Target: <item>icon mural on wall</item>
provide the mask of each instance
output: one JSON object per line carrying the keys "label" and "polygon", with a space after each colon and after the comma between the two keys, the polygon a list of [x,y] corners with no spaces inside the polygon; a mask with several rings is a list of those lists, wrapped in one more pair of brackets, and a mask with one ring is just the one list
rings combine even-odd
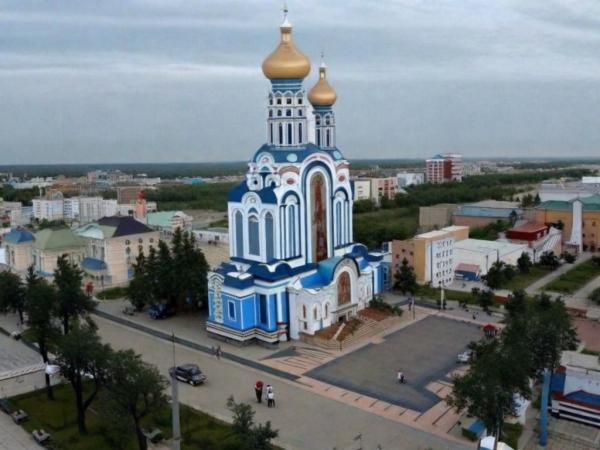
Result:
{"label": "icon mural on wall", "polygon": [[351,284],[350,277],[348,272],[344,272],[339,276],[338,283],[338,305],[343,305],[349,303],[351,300]]}
{"label": "icon mural on wall", "polygon": [[313,258],[314,262],[318,262],[328,258],[327,245],[327,225],[326,208],[324,202],[325,196],[325,182],[322,174],[317,174],[312,177],[311,184],[312,226],[313,250]]}

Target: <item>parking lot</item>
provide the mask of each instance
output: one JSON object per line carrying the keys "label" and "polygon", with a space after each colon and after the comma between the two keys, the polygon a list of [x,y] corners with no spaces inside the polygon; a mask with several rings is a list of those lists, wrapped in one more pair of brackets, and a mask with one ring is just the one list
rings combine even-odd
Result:
{"label": "parking lot", "polygon": [[[425,388],[430,382],[443,379],[457,365],[456,360],[457,354],[465,350],[469,342],[479,340],[483,334],[477,325],[440,317],[430,316],[387,336],[382,343],[368,345],[307,372],[306,376],[352,391],[420,412],[425,412],[439,402],[440,398]],[[399,384],[397,380],[398,369],[406,375],[406,384]]]}

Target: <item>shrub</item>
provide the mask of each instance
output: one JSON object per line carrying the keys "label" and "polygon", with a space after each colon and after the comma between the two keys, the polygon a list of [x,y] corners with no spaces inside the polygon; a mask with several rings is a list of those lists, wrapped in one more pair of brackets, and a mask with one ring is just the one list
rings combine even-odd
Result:
{"label": "shrub", "polygon": [[380,297],[376,297],[369,302],[369,307],[385,312],[393,314],[400,316],[403,314],[403,310],[399,307],[394,305],[391,305],[386,302]]}

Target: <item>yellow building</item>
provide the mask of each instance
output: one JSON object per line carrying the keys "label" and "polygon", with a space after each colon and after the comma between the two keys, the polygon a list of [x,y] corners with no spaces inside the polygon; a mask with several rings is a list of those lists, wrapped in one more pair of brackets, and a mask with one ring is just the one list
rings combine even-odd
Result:
{"label": "yellow building", "polygon": [[10,268],[12,270],[19,273],[25,273],[27,269],[33,262],[31,250],[35,239],[34,235],[27,230],[19,229],[13,229],[3,237],[2,246],[5,250],[6,254],[6,263]]}
{"label": "yellow building", "polygon": [[[580,238],[583,250],[589,250],[594,251],[600,248],[600,196],[599,194],[588,197],[580,198],[568,201],[559,201],[553,200],[544,202],[536,208],[536,221],[542,223],[560,228],[562,227],[562,238],[564,243],[576,243]],[[578,215],[576,202],[581,202],[581,226],[579,227],[576,221],[574,227],[574,214]]]}
{"label": "yellow building", "polygon": [[84,257],[85,249],[85,242],[68,228],[64,227],[43,229],[35,234],[35,241],[32,247],[32,256],[35,269],[41,275],[47,277],[52,277],[57,265],[57,259],[63,255],[66,255],[71,263],[80,264]]}

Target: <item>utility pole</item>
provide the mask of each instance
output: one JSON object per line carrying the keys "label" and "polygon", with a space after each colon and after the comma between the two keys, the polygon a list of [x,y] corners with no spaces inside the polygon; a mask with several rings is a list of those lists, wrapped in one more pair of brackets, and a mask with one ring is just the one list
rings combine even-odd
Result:
{"label": "utility pole", "polygon": [[172,428],[173,432],[172,445],[172,450],[180,450],[181,446],[180,420],[179,413],[178,388],[178,382],[176,376],[175,337],[174,332],[172,333],[173,365],[173,369],[171,374],[172,396]]}

